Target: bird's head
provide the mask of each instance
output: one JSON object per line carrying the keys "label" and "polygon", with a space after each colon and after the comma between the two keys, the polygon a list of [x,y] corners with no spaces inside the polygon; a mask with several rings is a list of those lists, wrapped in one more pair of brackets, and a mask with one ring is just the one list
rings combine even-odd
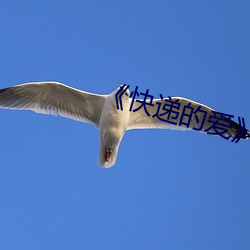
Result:
{"label": "bird's head", "polygon": [[117,87],[117,91],[120,91],[120,95],[122,92],[124,96],[128,98],[130,97],[129,85],[123,84],[122,83],[118,89]]}

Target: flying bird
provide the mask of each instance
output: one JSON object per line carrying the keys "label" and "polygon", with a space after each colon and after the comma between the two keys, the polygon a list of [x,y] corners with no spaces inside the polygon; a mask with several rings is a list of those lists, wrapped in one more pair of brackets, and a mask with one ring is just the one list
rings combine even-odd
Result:
{"label": "flying bird", "polygon": [[[98,128],[100,132],[100,146],[99,151],[98,164],[106,168],[110,168],[115,164],[120,143],[126,131],[134,129],[148,129],[155,128],[179,130],[194,130],[204,132],[211,128],[211,133],[218,132],[215,127],[211,127],[212,124],[209,117],[214,115],[215,110],[209,107],[195,101],[180,97],[170,97],[169,100],[179,105],[179,113],[192,108],[197,112],[191,116],[187,114],[181,117],[176,114],[170,115],[165,107],[165,112],[159,113],[160,107],[165,105],[167,99],[153,99],[150,104],[143,103],[143,100],[135,100],[130,97],[130,92],[126,85],[121,85],[109,95],[101,95],[87,92],[76,89],[58,82],[34,82],[17,85],[9,88],[0,89],[0,108],[23,110],[31,110],[38,113],[56,115],[91,124]],[[238,135],[242,128],[239,124],[223,116],[220,122],[225,125],[231,122],[231,127],[221,134],[226,138],[234,138]],[[242,140],[250,137],[250,131],[245,129],[241,135]],[[119,97],[122,104],[118,105],[117,98],[118,91],[123,95]],[[131,110],[131,104],[133,104],[133,110]],[[188,120],[190,125],[187,126]]]}

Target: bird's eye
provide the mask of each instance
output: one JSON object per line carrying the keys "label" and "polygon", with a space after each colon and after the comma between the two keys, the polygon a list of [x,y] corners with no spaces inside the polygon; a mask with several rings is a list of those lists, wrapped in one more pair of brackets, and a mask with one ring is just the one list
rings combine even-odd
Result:
{"label": "bird's eye", "polygon": [[128,96],[128,92],[125,92],[125,95]]}

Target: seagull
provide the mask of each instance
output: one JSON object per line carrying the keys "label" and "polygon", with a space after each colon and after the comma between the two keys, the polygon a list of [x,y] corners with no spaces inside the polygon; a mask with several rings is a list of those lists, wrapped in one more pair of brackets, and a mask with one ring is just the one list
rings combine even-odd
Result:
{"label": "seagull", "polygon": [[[206,132],[210,127],[212,132],[216,132],[215,127],[211,128],[212,123],[209,117],[214,115],[215,110],[203,104],[181,97],[173,97],[157,99],[152,100],[142,107],[143,101],[132,99],[128,88],[125,84],[121,85],[109,95],[103,95],[91,93],[76,89],[58,82],[33,82],[22,84],[7,88],[0,89],[0,108],[23,110],[31,110],[43,114],[57,115],[75,120],[92,124],[100,130],[100,144],[98,161],[98,165],[107,168],[114,166],[117,157],[119,146],[124,135],[127,130],[138,129],[151,129],[156,128],[178,130],[195,130],[201,132]],[[224,116],[220,122],[226,124],[231,121],[231,126],[225,132],[221,133],[224,138],[234,138],[238,135],[242,128],[239,124]],[[179,114],[184,113],[187,115],[181,116],[175,111],[171,117],[165,106],[165,113],[159,113],[160,107],[170,101],[176,105],[179,104]],[[248,139],[250,136],[250,131],[245,129],[241,135],[241,139]],[[187,109],[192,109],[196,111],[191,117],[185,113]],[[120,98],[122,104],[119,106],[117,100],[117,95],[121,93]],[[133,110],[130,109],[132,104]],[[187,124],[189,120],[189,127]],[[204,122],[202,127],[202,121]]]}

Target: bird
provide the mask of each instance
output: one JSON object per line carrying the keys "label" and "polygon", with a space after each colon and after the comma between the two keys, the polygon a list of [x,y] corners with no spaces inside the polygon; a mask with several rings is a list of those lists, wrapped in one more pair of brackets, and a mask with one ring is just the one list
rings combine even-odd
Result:
{"label": "bird", "polygon": [[[84,91],[71,87],[59,82],[31,82],[0,89],[0,108],[23,110],[31,110],[43,114],[57,115],[82,122],[89,123],[95,126],[99,131],[100,144],[99,148],[98,165],[105,168],[109,168],[115,165],[120,144],[126,131],[136,129],[152,129],[195,130],[201,132],[212,131],[209,133],[214,134],[218,133],[218,128],[214,125],[218,126],[218,122],[213,122],[212,117],[216,118],[215,110],[201,103],[181,97],[172,97],[157,99],[152,99],[146,103],[142,100],[133,98],[127,85],[123,84],[118,87],[110,94],[106,95],[96,94]],[[226,130],[222,129],[221,136],[225,138],[236,138],[242,130],[242,126],[224,115],[220,115],[220,124],[227,126]],[[246,129],[241,134],[241,139],[248,139],[250,136],[250,131]],[[172,106],[172,116],[166,107],[171,107]],[[185,114],[181,116],[173,109],[178,107],[179,114]],[[118,97],[118,93],[121,102],[119,107]],[[188,115],[187,109],[191,109]],[[189,114],[193,110],[192,115]]]}

